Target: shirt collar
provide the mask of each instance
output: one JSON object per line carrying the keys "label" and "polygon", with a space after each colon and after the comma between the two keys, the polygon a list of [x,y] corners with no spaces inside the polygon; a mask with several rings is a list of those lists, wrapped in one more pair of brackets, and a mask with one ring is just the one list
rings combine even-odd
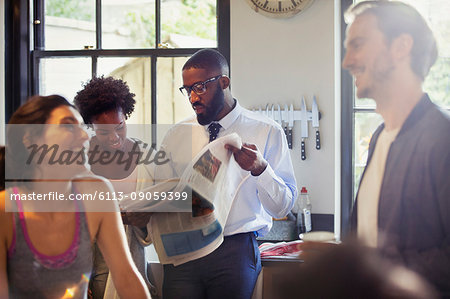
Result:
{"label": "shirt collar", "polygon": [[[235,101],[235,106],[230,112],[217,122],[226,130],[227,129],[232,125],[241,113],[242,109],[242,107],[241,107],[236,99],[234,99]],[[208,132],[208,128],[209,124],[204,126],[205,130],[207,130]]]}

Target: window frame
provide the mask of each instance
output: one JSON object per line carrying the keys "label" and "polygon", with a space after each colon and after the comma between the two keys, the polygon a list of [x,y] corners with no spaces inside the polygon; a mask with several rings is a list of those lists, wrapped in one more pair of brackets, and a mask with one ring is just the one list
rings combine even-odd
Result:
{"label": "window frame", "polygon": [[[374,108],[359,107],[355,105],[355,90],[354,81],[349,72],[341,67],[341,156],[341,236],[344,237],[350,233],[351,227],[351,216],[355,200],[354,188],[355,184],[359,184],[359,182],[355,182],[354,177],[355,155],[355,117],[357,113],[376,113]],[[353,4],[354,0],[341,0],[341,66],[346,52],[344,44],[347,26],[344,19],[344,12]]]}
{"label": "window frame", "polygon": [[[5,118],[7,122],[13,112],[33,94],[39,94],[39,60],[43,58],[56,57],[84,57],[91,58],[91,78],[97,75],[97,58],[102,57],[147,57],[151,59],[151,124],[157,124],[157,58],[162,57],[182,57],[189,56],[203,48],[182,48],[170,49],[160,47],[161,25],[161,0],[155,0],[155,42],[156,48],[134,49],[102,49],[101,40],[102,33],[101,26],[101,0],[95,0],[96,8],[95,20],[96,24],[96,49],[70,50],[44,50],[44,16],[45,0],[5,0],[5,33],[6,37],[5,60],[6,105]],[[212,48],[221,52],[230,64],[230,0],[216,0],[217,32],[217,48]],[[20,14],[13,14],[18,10]],[[32,19],[31,12],[34,16]]]}
{"label": "window frame", "polygon": [[[341,238],[346,236],[350,231],[350,220],[354,202],[353,199],[353,170],[354,160],[353,156],[354,140],[354,114],[353,110],[354,106],[354,88],[353,79],[349,73],[341,67],[340,77],[341,75]],[[341,0],[341,65],[345,55],[345,50],[344,43],[347,25],[344,19],[344,12],[353,4],[353,0]]]}

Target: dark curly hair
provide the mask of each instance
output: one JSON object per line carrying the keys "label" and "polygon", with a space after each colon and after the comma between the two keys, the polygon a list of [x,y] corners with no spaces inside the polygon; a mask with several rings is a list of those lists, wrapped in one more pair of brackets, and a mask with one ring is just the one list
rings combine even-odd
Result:
{"label": "dark curly hair", "polygon": [[102,113],[121,108],[126,118],[130,116],[134,110],[134,106],[136,102],[134,99],[135,94],[130,92],[129,88],[124,80],[101,76],[92,79],[83,85],[83,89],[78,92],[74,99],[74,103],[82,116],[86,124],[91,124],[94,117]]}

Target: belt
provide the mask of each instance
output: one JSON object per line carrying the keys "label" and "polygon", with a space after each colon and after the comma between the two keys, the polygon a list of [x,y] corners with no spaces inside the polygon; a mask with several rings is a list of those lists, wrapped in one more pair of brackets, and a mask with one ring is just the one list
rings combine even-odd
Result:
{"label": "belt", "polygon": [[259,235],[257,231],[249,231],[251,232],[239,233],[231,235],[224,236],[224,238],[227,238],[235,236],[242,235],[246,234],[253,235],[256,237],[260,236]]}

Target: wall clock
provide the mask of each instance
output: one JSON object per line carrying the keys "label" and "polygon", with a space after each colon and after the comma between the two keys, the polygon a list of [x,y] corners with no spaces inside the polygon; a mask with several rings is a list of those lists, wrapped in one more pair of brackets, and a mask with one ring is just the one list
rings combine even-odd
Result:
{"label": "wall clock", "polygon": [[280,18],[286,18],[291,17],[309,7],[313,0],[246,0],[247,2],[256,12],[269,17]]}

